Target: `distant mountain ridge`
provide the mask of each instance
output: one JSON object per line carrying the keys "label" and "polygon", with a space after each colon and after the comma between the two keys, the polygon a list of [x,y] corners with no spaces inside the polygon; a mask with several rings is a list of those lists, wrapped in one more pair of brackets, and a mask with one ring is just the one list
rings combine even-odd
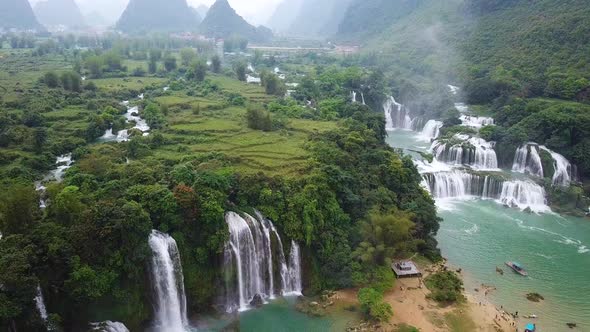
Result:
{"label": "distant mountain ridge", "polygon": [[336,32],[339,24],[343,17],[352,0],[303,0],[299,11],[295,14],[295,18],[292,22],[288,30],[291,34],[305,36],[324,36],[332,34]]}
{"label": "distant mountain ridge", "polygon": [[353,35],[358,36],[376,34],[391,26],[400,18],[406,16],[418,7],[424,1],[418,0],[353,0],[348,7],[342,16],[342,20],[338,23],[338,27],[337,31],[339,35]]}
{"label": "distant mountain ridge", "polygon": [[204,18],[206,16],[209,9],[209,7],[203,4],[200,4],[197,8],[196,6],[196,10],[199,14],[201,18]]}
{"label": "distant mountain ridge", "polygon": [[70,27],[82,27],[86,25],[85,20],[78,6],[74,0],[45,0],[37,3],[34,7],[34,12],[39,22],[47,27],[62,25]]}
{"label": "distant mountain ridge", "polygon": [[232,8],[227,0],[217,0],[208,11],[206,16],[200,26],[200,31],[207,36],[217,38],[227,38],[233,35],[238,35],[246,38],[252,41],[262,41],[272,37],[272,33],[267,28],[261,27],[257,28],[251,25]]}
{"label": "distant mountain ridge", "polygon": [[30,4],[27,0],[0,0],[0,28],[4,28],[11,29],[9,28],[22,29],[34,29],[43,30],[36,17]]}
{"label": "distant mountain ridge", "polygon": [[275,31],[280,32],[287,32],[296,18],[296,16],[300,11],[303,4],[303,0],[285,0],[278,5],[274,12],[269,19],[267,23],[268,26]]}
{"label": "distant mountain ridge", "polygon": [[193,12],[185,0],[168,0],[164,1],[158,0],[130,0],[129,4],[121,16],[116,26],[119,30],[126,32],[135,33],[151,31],[187,31],[196,30],[198,26],[198,22]]}

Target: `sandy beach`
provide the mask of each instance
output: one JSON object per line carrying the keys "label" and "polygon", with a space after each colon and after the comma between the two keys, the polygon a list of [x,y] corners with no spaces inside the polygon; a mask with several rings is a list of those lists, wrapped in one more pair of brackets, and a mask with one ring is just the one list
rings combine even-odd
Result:
{"label": "sandy beach", "polygon": [[[421,331],[434,332],[461,331],[504,332],[517,331],[518,326],[512,316],[488,302],[480,299],[478,293],[464,292],[466,299],[464,303],[447,306],[443,306],[432,300],[427,299],[429,291],[418,278],[397,279],[394,288],[384,295],[384,300],[392,306],[394,315],[389,324],[381,327],[382,331],[395,331],[400,324],[412,325]],[[340,301],[357,304],[357,289],[339,290],[336,296]]]}

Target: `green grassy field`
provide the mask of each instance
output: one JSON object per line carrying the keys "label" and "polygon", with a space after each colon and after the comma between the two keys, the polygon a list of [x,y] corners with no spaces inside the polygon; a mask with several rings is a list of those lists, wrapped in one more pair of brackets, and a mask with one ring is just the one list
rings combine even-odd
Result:
{"label": "green grassy field", "polygon": [[[323,131],[335,128],[337,123],[292,119],[285,130],[269,132],[258,131],[247,128],[245,116],[246,110],[242,107],[229,107],[224,109],[203,111],[196,116],[191,110],[179,110],[168,115],[169,127],[162,131],[168,142],[175,142],[161,147],[153,151],[153,157],[177,161],[191,155],[210,152],[218,152],[223,153],[235,160],[233,167],[236,171],[247,173],[254,173],[262,171],[271,174],[295,174],[303,168],[307,159],[307,152],[303,147],[310,133],[316,131]],[[182,104],[194,102],[192,97],[159,97],[170,107],[174,107],[177,103]],[[212,99],[209,103],[215,103]]]}
{"label": "green grassy field", "polygon": [[[226,106],[226,98],[228,94],[241,94],[251,106],[263,108],[263,104],[276,98],[266,94],[263,87],[245,83],[229,77],[209,73],[206,78],[220,90],[203,95],[189,85],[180,91],[170,90],[163,95],[157,96],[150,100],[169,108],[166,117],[167,126],[161,131],[167,143],[150,151],[146,157],[177,162],[187,157],[213,152],[224,153],[231,161],[231,169],[238,172],[247,173],[265,172],[270,175],[281,174],[298,174],[306,164],[308,155],[304,147],[310,133],[329,130],[336,127],[336,123],[296,119],[289,119],[285,129],[269,132],[258,131],[247,128],[246,106]],[[59,71],[71,70],[71,63],[62,55],[49,55],[41,57],[34,57],[30,55],[31,50],[0,50],[0,88],[4,100],[18,99],[26,89],[36,88],[41,96],[47,88],[38,84],[39,78],[48,71]],[[43,112],[43,117],[47,124],[49,136],[53,139],[64,139],[72,137],[83,138],[91,115],[101,110],[89,110],[83,105],[59,106],[48,112]],[[122,89],[134,90],[159,91],[170,82],[169,78],[147,77],[126,77],[118,78],[88,79],[107,95]],[[7,163],[2,167],[12,167],[19,159],[33,156],[30,152],[17,149],[5,148],[3,152],[9,153],[15,161]],[[145,61],[125,60],[124,64],[131,70],[138,66],[143,66]],[[20,113],[24,110],[13,110],[9,112]]]}
{"label": "green grassy field", "polygon": [[113,78],[95,79],[89,80],[95,83],[98,88],[103,89],[108,91],[112,91],[120,89],[126,89],[139,90],[143,88],[149,89],[148,88],[163,84],[167,81],[167,79],[155,77],[127,77],[123,78]]}
{"label": "green grassy field", "polygon": [[4,101],[11,101],[17,99],[18,95],[27,90],[32,88],[47,71],[54,71],[58,72],[72,69],[67,62],[65,57],[61,55],[51,55],[40,57],[35,57],[30,54],[32,50],[0,50],[0,93]]}

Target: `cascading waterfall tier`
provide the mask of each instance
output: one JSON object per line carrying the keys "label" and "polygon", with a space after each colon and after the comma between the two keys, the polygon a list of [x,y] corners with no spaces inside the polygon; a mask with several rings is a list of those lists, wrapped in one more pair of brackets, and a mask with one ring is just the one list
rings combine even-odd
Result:
{"label": "cascading waterfall tier", "polygon": [[481,170],[498,170],[498,165],[497,156],[494,149],[495,143],[486,141],[480,138],[461,134],[455,134],[452,139],[444,141],[434,141],[430,149],[437,161],[446,163],[457,166],[469,166],[474,169]]}
{"label": "cascading waterfall tier", "polygon": [[572,180],[572,166],[570,162],[562,155],[558,153],[551,150],[544,146],[540,146],[540,149],[545,151],[549,153],[553,159],[554,172],[552,180],[552,184],[555,186],[561,186],[566,187],[570,185]]}
{"label": "cascading waterfall tier", "polygon": [[524,145],[517,149],[515,155],[512,168],[512,171],[521,173],[525,174],[529,174],[538,177],[543,177],[544,173],[538,146],[534,143],[529,143]]}
{"label": "cascading waterfall tier", "polygon": [[429,120],[425,125],[423,128],[419,137],[422,141],[429,142],[430,142],[434,139],[438,138],[440,134],[440,130],[443,126],[443,122],[434,120]]}
{"label": "cascading waterfall tier", "polygon": [[184,280],[180,255],[175,240],[168,235],[153,229],[148,242],[153,254],[151,268],[151,277],[154,293],[154,298],[155,318],[154,327],[156,331],[167,332],[184,332],[188,326],[186,298],[184,287]]}
{"label": "cascading waterfall tier", "polygon": [[[127,107],[127,112],[123,115],[126,119],[126,123],[135,123],[135,126],[131,129],[135,129],[141,131],[143,136],[148,136],[151,129],[147,123],[147,121],[143,119],[138,115],[139,109],[137,106],[129,107],[129,101],[125,101],[121,103]],[[126,129],[118,131],[115,135],[112,128],[110,128],[105,131],[105,134],[98,139],[101,142],[125,142],[129,140],[129,130]],[[143,93],[138,98],[143,100]]]}
{"label": "cascading waterfall tier", "polygon": [[428,186],[430,192],[435,199],[469,199],[476,198],[496,200],[498,203],[523,210],[529,209],[534,212],[540,213],[545,212],[550,212],[550,208],[546,205],[545,191],[542,187],[531,181],[512,180],[510,181],[487,175],[481,175],[469,173],[458,170],[448,172],[426,173],[423,178]]}
{"label": "cascading waterfall tier", "polygon": [[386,130],[404,129],[409,130],[417,130],[423,122],[421,118],[412,119],[409,111],[405,106],[397,102],[394,97],[390,96],[383,105],[384,113],[386,121]]}
{"label": "cascading waterfall tier", "polygon": [[562,155],[545,147],[532,142],[523,145],[516,150],[512,168],[514,172],[524,173],[539,177],[544,177],[546,170],[544,170],[540,154],[540,151],[544,151],[548,153],[553,160],[554,174],[553,172],[552,184],[555,186],[564,186],[566,187],[570,185],[573,177],[573,168],[570,162]]}
{"label": "cascading waterfall tier", "polygon": [[490,117],[482,117],[467,115],[463,114],[465,115],[461,115],[459,119],[462,121],[462,125],[465,126],[475,128],[480,128],[484,126],[491,126],[495,124],[494,119]]}
{"label": "cascading waterfall tier", "polygon": [[534,212],[550,212],[550,208],[547,206],[545,196],[545,190],[540,186],[530,181],[522,181],[519,180],[515,181],[508,181],[503,184],[499,200],[503,204],[512,207],[517,207],[522,210],[529,209]]}
{"label": "cascading waterfall tier", "polygon": [[123,323],[110,321],[106,321],[102,322],[90,323],[90,325],[92,329],[92,331],[109,332],[130,332],[127,328]]}
{"label": "cascading waterfall tier", "polygon": [[[226,213],[225,218],[231,236],[225,247],[224,258],[224,267],[226,274],[226,302],[225,306],[227,312],[247,310],[258,295],[262,301],[274,298],[277,294],[284,295],[301,294],[301,272],[299,246],[293,241],[291,245],[291,252],[287,263],[282,240],[273,223],[256,210],[256,218],[246,214],[241,215],[234,212]],[[280,276],[280,282],[275,281],[276,275]],[[278,263],[273,265],[273,261]]]}

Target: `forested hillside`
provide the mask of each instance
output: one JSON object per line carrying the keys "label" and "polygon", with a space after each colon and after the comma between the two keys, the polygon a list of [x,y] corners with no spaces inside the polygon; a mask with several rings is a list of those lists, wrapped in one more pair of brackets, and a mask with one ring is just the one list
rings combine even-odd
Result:
{"label": "forested hillside", "polygon": [[590,101],[590,7],[586,0],[567,0],[516,1],[507,3],[501,2],[494,7],[489,1],[473,1],[467,9],[473,24],[468,37],[461,46],[461,53],[466,66],[466,78],[470,83],[469,101],[474,103],[489,102],[504,93],[528,97],[542,96],[569,100]]}
{"label": "forested hillside", "polygon": [[[588,103],[590,98],[590,6],[584,0],[498,1],[487,0],[449,1],[359,1],[352,4],[340,26],[338,37],[341,41],[359,43],[365,46],[361,60],[368,65],[379,66],[391,77],[394,94],[418,113],[441,117],[446,110],[445,103],[433,103],[432,100],[444,100],[448,92],[446,84],[463,86],[463,95],[468,103],[485,105],[482,109],[500,120],[492,138],[512,152],[520,144],[532,140],[560,151],[577,165],[580,175],[588,175],[590,163],[583,156],[590,153],[590,143],[586,141],[588,120],[586,106],[574,102]],[[552,98],[552,100],[531,100],[531,98]],[[376,13],[376,8],[381,9],[381,15]]]}
{"label": "forested hillside", "polygon": [[364,37],[378,34],[401,18],[409,14],[419,6],[421,0],[354,0],[350,5],[341,21],[338,25],[338,34],[348,37]]}

